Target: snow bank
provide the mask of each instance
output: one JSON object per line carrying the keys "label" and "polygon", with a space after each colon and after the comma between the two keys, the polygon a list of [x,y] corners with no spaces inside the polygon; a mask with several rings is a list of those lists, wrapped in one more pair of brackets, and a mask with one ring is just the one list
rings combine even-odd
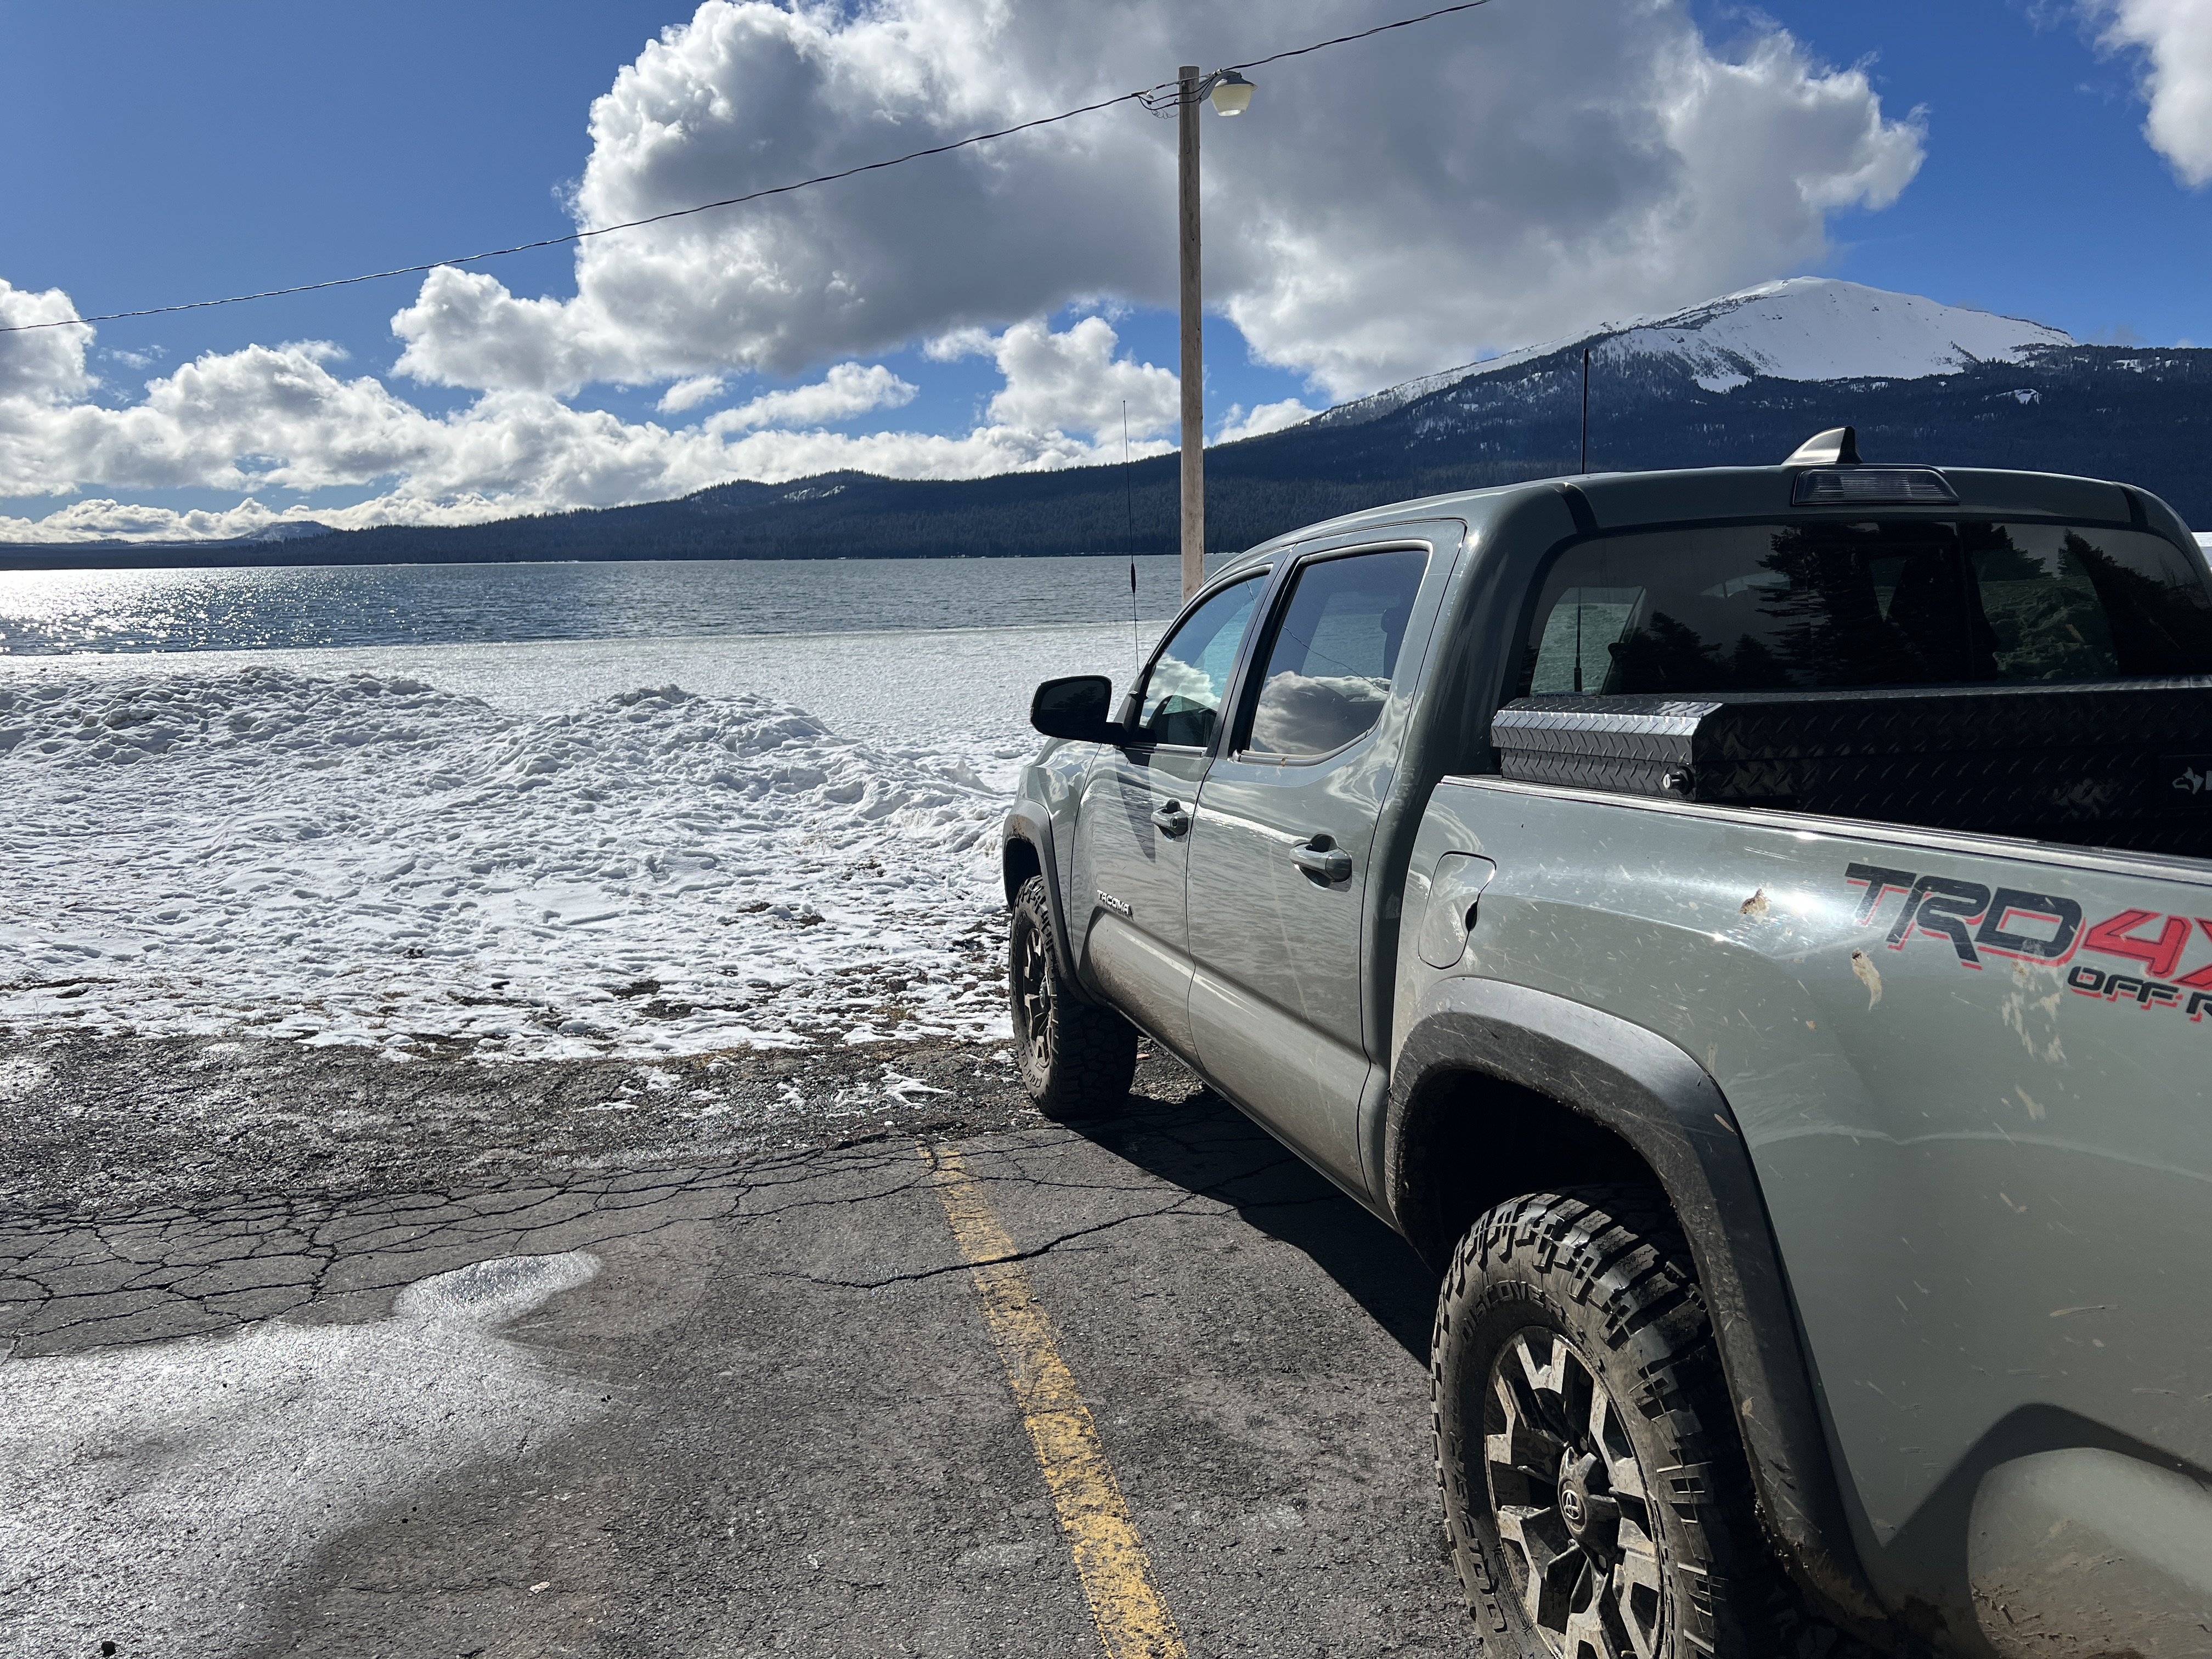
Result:
{"label": "snow bank", "polygon": [[669,684],[525,713],[391,672],[313,673],[264,663],[194,672],[144,658],[0,676],[0,1020],[115,1033],[255,1033],[378,1045],[397,1056],[449,1040],[489,1055],[676,1053],[899,1035],[1002,1036],[995,837],[1018,749],[947,736],[898,751],[842,736],[792,702],[750,692],[697,696]]}

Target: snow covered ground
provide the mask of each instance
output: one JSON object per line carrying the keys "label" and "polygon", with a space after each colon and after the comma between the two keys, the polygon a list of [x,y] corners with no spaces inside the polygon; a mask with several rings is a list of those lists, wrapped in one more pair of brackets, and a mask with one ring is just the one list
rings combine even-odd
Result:
{"label": "snow covered ground", "polygon": [[1053,673],[1130,672],[1130,629],[1126,627],[0,659],[0,1024],[116,1033],[271,1035],[377,1046],[395,1058],[459,1042],[483,1056],[658,1055],[906,1035],[1003,1036],[996,831],[1010,789],[1036,741],[1025,723],[1030,689]]}

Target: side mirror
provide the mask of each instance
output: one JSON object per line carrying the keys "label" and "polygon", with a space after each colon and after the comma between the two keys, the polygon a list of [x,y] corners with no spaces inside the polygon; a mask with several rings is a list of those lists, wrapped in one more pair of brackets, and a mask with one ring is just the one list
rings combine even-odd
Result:
{"label": "side mirror", "polygon": [[1104,676],[1077,676],[1048,680],[1039,686],[1033,696],[1030,720],[1035,729],[1047,737],[1084,742],[1121,743],[1128,738],[1127,729],[1110,721],[1111,681]]}

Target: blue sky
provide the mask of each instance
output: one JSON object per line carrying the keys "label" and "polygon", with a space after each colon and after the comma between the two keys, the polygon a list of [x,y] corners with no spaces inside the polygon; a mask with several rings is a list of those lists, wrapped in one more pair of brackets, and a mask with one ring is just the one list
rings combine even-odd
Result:
{"label": "blue sky", "polygon": [[[108,311],[304,282],[569,230],[565,199],[594,155],[586,112],[653,36],[690,9],[621,0],[386,3],[367,9],[216,0],[185,8],[129,0],[0,1],[0,150],[14,161],[0,214],[0,277],[21,291],[60,288],[82,311]],[[2051,322],[2087,341],[2212,342],[2203,268],[2212,204],[2144,140],[2139,54],[2101,52],[2081,11],[2057,3],[1781,4],[1754,9],[1692,2],[1689,14],[1717,62],[1754,51],[1779,27],[1800,42],[1814,72],[1861,68],[1892,137],[1886,166],[1899,178],[1904,122],[1922,125],[1917,170],[1897,192],[1875,185],[1824,216],[1828,248],[1807,247],[1802,225],[1746,235],[1731,272],[1743,283],[1808,270]],[[1646,295],[1625,277],[1544,307],[1491,306],[1376,345],[1346,346],[1358,309],[1309,316],[1267,282],[1236,213],[1215,208],[1208,238],[1273,364],[1258,362],[1235,320],[1208,320],[1209,411],[1298,399],[1316,409],[1350,392],[1528,341],[1708,296],[1686,258]],[[348,353],[332,374],[373,377],[428,416],[473,408],[486,386],[461,370],[396,374],[392,315],[417,298],[418,277],[221,309],[102,325],[87,369],[103,383],[81,401],[120,410],[144,397],[144,383],[203,355],[319,339]],[[1441,49],[1522,51],[1506,11],[1539,0],[1499,0],[1489,9],[1268,73],[1249,117],[1207,125],[1209,170],[1274,155],[1295,181],[1300,147],[1333,144],[1332,124],[1359,122]],[[814,382],[836,361],[883,365],[911,389],[908,402],[826,418],[830,429],[964,434],[1009,380],[988,353],[948,359],[923,351],[937,314],[919,304],[920,326],[896,343],[823,337],[733,365],[720,404]],[[1024,295],[1054,331],[1098,313],[1117,331],[1120,361],[1174,366],[1174,319],[1133,277],[1101,267],[1098,291],[1070,302],[1067,270],[1044,273],[997,312],[942,302],[943,325],[1000,330],[1021,320]],[[1098,179],[1136,235],[1161,238],[1130,270],[1165,265],[1172,200],[1146,117],[1121,110],[1097,118],[1078,180]],[[1160,35],[1160,52],[1242,57],[1399,14],[1395,4],[1313,4],[1279,15],[1231,7]],[[203,465],[195,483],[178,466],[70,477],[76,495],[216,510],[240,500],[235,471]],[[1425,291],[1543,289],[1543,273],[1487,271],[1481,233],[1409,252]],[[686,346],[663,345],[635,388],[599,379],[550,395],[635,422],[696,419],[653,410]],[[483,266],[515,297],[575,295],[578,276],[567,249]],[[257,494],[272,506],[341,507],[392,489],[392,471]],[[748,140],[767,175],[811,171],[817,151],[781,152],[766,128]],[[1547,82],[1521,76],[1511,119],[1540,125]],[[0,516],[39,517],[70,495],[0,493]],[[957,163],[917,163],[895,188],[924,193],[945,186]],[[1063,100],[1047,68],[1022,88],[1050,106],[1097,94],[1070,79]],[[1279,224],[1298,204],[1254,185],[1252,217]],[[1375,308],[1407,304],[1404,289],[1374,295]],[[932,279],[958,294],[957,260]],[[1064,66],[1065,41],[1037,48]]]}
{"label": "blue sky", "polygon": [[[2100,54],[2076,12],[2049,3],[1860,0],[1856,5],[1777,4],[1764,10],[1833,63],[1872,59],[1869,72],[1888,111],[1927,111],[1927,157],[1917,178],[1890,209],[1843,215],[1832,222],[1838,252],[1817,273],[2051,323],[2081,339],[2212,343],[2212,293],[2199,276],[2212,256],[2212,195],[2177,182],[2172,168],[2145,143],[2135,53]],[[1709,32],[1721,40],[1747,15],[1741,8],[1699,7]]]}
{"label": "blue sky", "polygon": [[[0,220],[0,276],[23,288],[64,287],[84,312],[103,313],[291,285],[566,234],[574,228],[559,199],[588,155],[586,108],[647,40],[690,9],[617,0],[472,0],[466,5],[386,0],[370,10],[230,0],[190,7],[149,6],[143,0],[0,1],[0,60],[10,64],[0,104],[0,154],[39,157],[39,166],[14,172]],[[151,357],[148,370],[254,342],[317,338],[339,342],[360,365],[384,370],[397,355],[389,318],[414,295],[414,279],[397,279],[210,312],[102,325],[100,346]],[[964,428],[1000,382],[986,363],[927,364],[914,348],[877,356],[923,390],[908,412],[922,423]],[[1236,327],[1215,317],[1207,340],[1215,401],[1253,404],[1298,396],[1304,377],[1251,362]],[[565,293],[574,287],[569,252],[556,248],[489,264],[517,293]],[[1116,325],[1133,356],[1172,367],[1177,352],[1174,313],[1135,307]],[[598,385],[580,401],[646,418],[654,398]],[[139,374],[128,363],[106,368],[118,403],[135,392]],[[418,386],[410,398],[434,410],[459,405],[465,395]],[[33,504],[0,498],[0,514]]]}

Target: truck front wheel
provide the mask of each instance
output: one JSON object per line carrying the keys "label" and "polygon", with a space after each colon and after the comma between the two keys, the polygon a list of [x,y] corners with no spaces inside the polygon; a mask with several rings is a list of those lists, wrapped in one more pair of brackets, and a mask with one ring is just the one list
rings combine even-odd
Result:
{"label": "truck front wheel", "polygon": [[1123,1109],[1133,1080],[1138,1043],[1136,1030],[1112,1009],[1073,997],[1061,980],[1053,945],[1047,885],[1042,875],[1024,881],[1012,908],[1009,937],[1008,982],[1016,1059],[1024,1088],[1045,1115],[1060,1120],[1097,1116]]}
{"label": "truck front wheel", "polygon": [[1638,1188],[1606,1187],[1520,1197],[1487,1211],[1458,1245],[1442,1289],[1432,1341],[1432,1399],[1437,1462],[1453,1553],[1486,1651],[1536,1659],[1679,1659],[1772,1654],[1774,1577],[1750,1507],[1747,1477],[1707,1315],[1684,1241],[1664,1204]]}

